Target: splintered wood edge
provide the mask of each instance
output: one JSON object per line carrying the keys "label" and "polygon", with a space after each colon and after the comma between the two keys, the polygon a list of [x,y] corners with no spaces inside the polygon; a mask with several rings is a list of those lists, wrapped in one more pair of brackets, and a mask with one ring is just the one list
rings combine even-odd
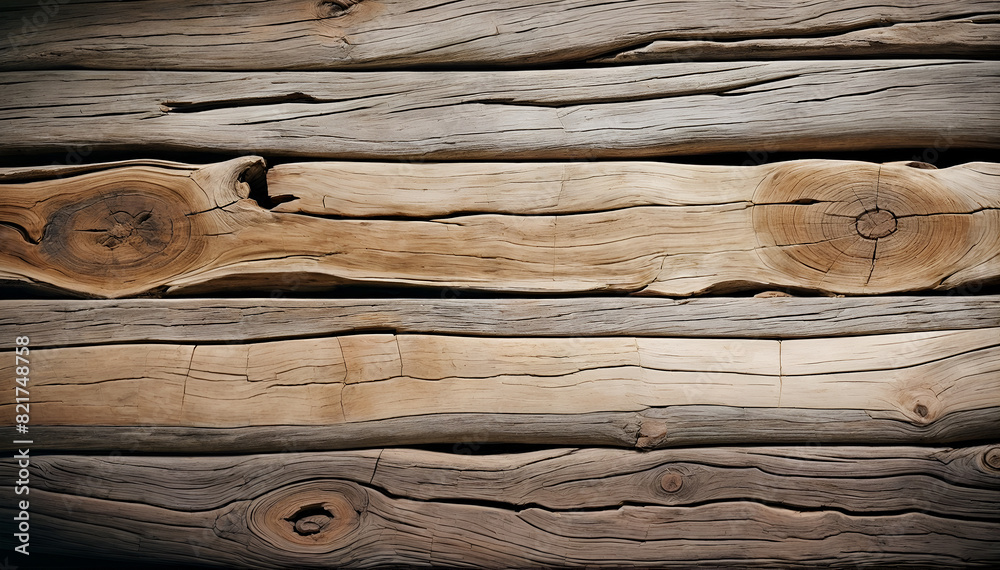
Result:
{"label": "splintered wood edge", "polygon": [[[498,180],[495,164],[406,166],[402,181],[370,164],[288,165],[275,171],[275,194],[250,196],[266,176],[261,158],[247,157],[191,169],[130,165],[58,180],[3,184],[0,232],[10,235],[11,247],[0,263],[0,278],[55,287],[87,296],[119,297],[162,292],[194,294],[236,288],[322,289],[343,284],[385,284],[535,293],[626,292],[679,296],[746,289],[790,287],[834,293],[867,294],[977,286],[1000,277],[1000,164],[972,163],[941,170],[925,169],[920,164],[809,160],[744,167],[706,167],[650,163],[536,164],[507,166]],[[535,200],[521,216],[509,196],[492,191],[508,176],[514,184],[526,177]],[[352,168],[361,183],[338,190],[341,205],[327,204],[331,186]],[[485,179],[467,192],[450,181],[448,173]],[[402,183],[403,190],[371,197],[370,189]],[[382,203],[371,218],[370,201]],[[611,209],[602,199],[611,188]]]}
{"label": "splintered wood edge", "polygon": [[[999,449],[995,444],[956,449],[917,447],[749,447],[638,452],[624,450],[559,448],[516,454],[474,456],[403,449],[210,457],[105,457],[62,455],[32,456],[32,543],[47,552],[149,559],[178,563],[194,560],[259,568],[321,565],[347,567],[393,564],[551,566],[687,565],[722,559],[748,564],[850,562],[858,556],[882,563],[984,563],[997,560]],[[17,460],[0,459],[0,472],[13,479]],[[796,542],[795,549],[775,548],[775,537]],[[2,504],[3,517],[17,512]],[[724,527],[726,540],[717,539]]]}

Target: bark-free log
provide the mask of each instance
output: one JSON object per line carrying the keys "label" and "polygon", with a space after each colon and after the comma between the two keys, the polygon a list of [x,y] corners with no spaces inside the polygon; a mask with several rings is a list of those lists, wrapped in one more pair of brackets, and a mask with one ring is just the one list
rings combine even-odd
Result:
{"label": "bark-free log", "polygon": [[[0,184],[0,233],[9,244],[0,256],[0,279],[52,286],[84,295],[118,297],[163,290],[192,293],[250,287],[304,289],[346,284],[400,284],[520,292],[620,291],[662,295],[688,295],[708,291],[789,287],[848,294],[871,294],[928,289],[949,289],[997,279],[1000,269],[1000,164],[972,163],[941,170],[925,169],[918,163],[877,164],[846,161],[799,161],[748,167],[687,166],[658,163],[429,164],[425,165],[322,163],[283,165],[267,175],[275,207],[263,188],[263,160],[248,157],[204,167],[174,164],[124,165],[59,179]],[[15,170],[7,176],[24,179],[33,173]]]}
{"label": "bark-free log", "polygon": [[992,61],[913,60],[799,61],[716,63],[710,62],[581,69],[510,71],[253,73],[66,71],[1,73],[4,97],[0,102],[0,117],[6,135],[0,139],[0,153],[33,152],[65,153],[68,147],[150,153],[175,150],[384,160],[388,158],[489,160],[660,156],[719,152],[864,150],[901,147],[1000,148],[1000,68]]}
{"label": "bark-free log", "polygon": [[626,2],[503,0],[485,4],[476,0],[440,1],[432,0],[214,0],[210,3],[180,3],[170,0],[155,0],[138,3],[100,0],[83,4],[62,0],[41,4],[31,0],[8,0],[0,27],[5,49],[0,50],[0,69],[71,68],[205,70],[392,68],[457,64],[482,66],[501,65],[519,66],[572,62],[642,46],[654,41],[683,44],[692,39],[708,40],[700,51],[685,50],[682,57],[689,59],[732,53],[717,43],[766,38],[772,42],[795,42],[787,56],[876,55],[962,55],[991,53],[999,42],[996,30],[997,3],[989,0],[928,0],[918,3],[896,0],[874,3],[857,0],[824,0],[810,3],[725,0],[638,0]]}
{"label": "bark-free log", "polygon": [[[477,566],[481,567],[718,565],[720,559],[739,566],[898,564],[945,566],[1000,563],[1000,450],[995,445],[960,448],[870,447],[749,447],[638,452],[603,449],[556,449],[513,455],[472,456],[401,449],[379,449],[350,452],[213,457],[126,457],[32,456],[31,533],[33,551],[179,564],[206,563],[255,568],[362,567],[389,565]],[[15,480],[16,460],[0,460],[0,471],[6,480]],[[8,520],[17,513],[4,503],[0,512]]]}
{"label": "bark-free log", "polygon": [[[135,428],[172,447],[168,437],[184,430],[157,434],[158,428],[250,429],[249,436],[268,426],[339,426],[326,437],[327,448],[359,445],[357,433],[370,432],[360,440],[375,445],[454,440],[459,426],[490,441],[624,445],[648,448],[678,443],[669,428],[689,405],[702,423],[712,423],[733,442],[955,440],[956,432],[972,438],[999,438],[996,410],[1000,405],[1000,328],[974,330],[794,340],[609,337],[587,338],[494,338],[429,335],[364,334],[246,344],[136,344],[31,350],[32,434],[46,426]],[[72,429],[63,437],[39,436],[40,445],[56,447],[73,441]],[[0,405],[0,417],[14,418],[13,402]],[[306,429],[311,449],[325,442]],[[0,368],[0,373],[14,378],[13,362]],[[755,408],[748,415],[730,414],[736,408]],[[859,430],[864,427],[886,424],[887,430]],[[910,424],[909,430],[887,427],[900,422]],[[843,419],[838,425],[826,425],[830,417]],[[202,452],[210,450],[206,440],[199,439]],[[588,434],[589,425],[605,425]]]}

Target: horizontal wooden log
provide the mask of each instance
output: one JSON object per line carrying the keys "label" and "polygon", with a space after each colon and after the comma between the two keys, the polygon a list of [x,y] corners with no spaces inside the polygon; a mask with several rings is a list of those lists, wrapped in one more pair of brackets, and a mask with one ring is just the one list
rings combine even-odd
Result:
{"label": "horizontal wooden log", "polygon": [[[902,447],[750,447],[637,452],[603,449],[557,449],[512,455],[469,456],[402,449],[380,449],[351,452],[222,457],[143,457],[31,456],[31,533],[33,552],[111,557],[126,561],[154,560],[176,564],[196,562],[255,568],[368,567],[375,565],[414,565],[500,567],[717,565],[721,559],[740,566],[891,565],[985,565],[999,563],[1000,451],[995,445],[955,449]],[[0,459],[0,471],[7,480],[15,479],[16,460]],[[4,502],[0,514],[9,519],[17,512]]]}
{"label": "horizontal wooden log", "polygon": [[[1000,163],[972,163],[940,170],[922,168],[922,164],[808,160],[747,167],[686,166],[657,163],[430,164],[424,165],[350,164],[294,164],[275,169],[265,190],[262,159],[248,157],[208,166],[109,164],[106,169],[70,177],[0,184],[0,232],[11,245],[0,254],[0,279],[52,287],[85,295],[119,297],[162,291],[193,294],[232,288],[316,290],[342,284],[388,284],[541,293],[602,291],[681,296],[707,292],[790,287],[845,294],[870,294],[977,286],[1000,277]],[[10,178],[31,177],[31,173],[16,169]]]}
{"label": "horizontal wooden log", "polygon": [[[105,0],[78,5],[64,0],[41,5],[33,0],[8,1],[0,27],[5,50],[0,51],[0,69],[79,68],[214,70],[369,68],[458,65],[500,65],[519,66],[573,62],[644,45],[655,40],[678,41],[697,39],[725,41],[779,38],[804,44],[798,55],[904,54],[909,55],[987,53],[998,44],[994,31],[984,25],[987,42],[977,34],[962,33],[961,22],[976,17],[992,22],[1000,11],[995,2],[979,0],[909,2],[898,0],[875,4],[860,1],[826,0],[807,4],[791,1],[773,2],[640,0],[624,3],[592,3],[576,0],[540,3],[527,0],[504,0],[486,5],[472,0],[438,2],[431,0],[342,0],[331,2],[308,0],[216,0],[210,3],[184,3],[156,0],[135,4]],[[872,43],[838,50],[840,36],[853,31]],[[908,35],[908,24],[936,26],[914,38]]]}
{"label": "horizontal wooden log", "polygon": [[1000,72],[994,62],[941,60],[800,60],[771,62],[703,62],[560,70],[403,72],[157,72],[87,71],[7,72],[0,75],[5,94],[0,110],[6,136],[0,139],[0,153],[61,152],[79,146],[100,150],[151,153],[167,150],[358,159],[479,159],[486,160],[636,157],[748,151],[853,151],[903,147],[1000,148]]}
{"label": "horizontal wooden log", "polygon": [[[245,344],[129,344],[31,350],[31,429],[37,433],[40,426],[121,426],[156,432],[160,427],[224,429],[300,426],[353,426],[385,439],[376,445],[453,440],[455,422],[484,414],[466,424],[480,429],[487,441],[551,442],[562,437],[585,444],[621,444],[646,448],[677,444],[668,428],[677,423],[675,409],[694,406],[690,413],[718,426],[734,442],[773,441],[783,422],[793,441],[856,441],[859,413],[888,425],[898,421],[925,428],[955,413],[982,412],[963,416],[975,429],[948,424],[942,431],[889,429],[891,440],[997,437],[998,422],[984,411],[1000,407],[1000,327],[972,330],[793,340],[614,337],[580,338],[502,338],[409,334],[366,334]],[[330,447],[359,445],[350,439],[356,431],[329,436]],[[730,408],[759,408],[764,414],[732,417]],[[840,415],[841,427],[827,425],[830,410],[847,410]],[[14,418],[13,402],[0,404],[0,417]],[[881,442],[881,431],[860,432],[868,442]],[[58,433],[44,445],[60,446],[69,442]],[[0,367],[0,374],[15,377],[13,361]],[[181,429],[148,438],[168,442]],[[241,433],[233,430],[215,441],[236,441]],[[593,424],[605,425],[588,439],[585,431]],[[746,419],[760,419],[759,432]],[[308,447],[319,445],[313,432]]]}
{"label": "horizontal wooden log", "polygon": [[241,299],[0,300],[0,340],[29,335],[32,347],[46,348],[126,343],[238,343],[368,332],[418,333],[473,336],[567,337],[644,336],[790,339],[974,329],[1000,326],[1000,295],[982,295],[843,297],[697,298],[681,300],[639,297],[467,299],[452,290],[440,298],[334,299],[299,299],[277,298]]}

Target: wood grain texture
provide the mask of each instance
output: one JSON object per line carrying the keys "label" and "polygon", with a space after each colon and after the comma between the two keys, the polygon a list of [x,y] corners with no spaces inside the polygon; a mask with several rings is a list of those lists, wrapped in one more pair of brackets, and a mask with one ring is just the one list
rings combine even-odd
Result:
{"label": "wood grain texture", "polygon": [[974,329],[1000,326],[1000,295],[836,297],[714,298],[670,299],[642,297],[542,298],[464,298],[452,290],[440,298],[336,299],[304,299],[272,298],[244,299],[0,300],[0,340],[28,334],[33,347],[46,348],[126,343],[240,343],[368,332],[413,333],[478,336],[563,337],[632,336],[789,339]]}
{"label": "wood grain texture", "polygon": [[[266,185],[262,159],[247,157],[208,166],[109,164],[106,169],[70,177],[0,184],[0,231],[12,245],[0,255],[0,279],[52,287],[88,296],[119,297],[158,292],[197,294],[238,288],[315,290],[343,284],[413,285],[530,293],[635,292],[651,295],[684,296],[698,293],[790,287],[835,293],[868,294],[978,286],[1000,275],[1000,164],[972,163],[939,170],[921,168],[921,164],[807,160],[748,167],[683,166],[660,163],[431,164],[423,165],[349,164],[296,164],[279,167]],[[29,177],[21,168],[10,176]]]}
{"label": "wood grain texture", "polygon": [[[119,426],[137,428],[242,428],[272,426],[371,426],[381,434],[393,427],[410,426],[379,446],[431,438],[446,441],[455,428],[435,426],[441,414],[456,419],[482,413],[483,439],[525,441],[540,427],[527,427],[539,414],[556,416],[540,426],[575,423],[577,414],[593,414],[582,425],[605,422],[608,430],[593,437],[603,444],[615,437],[642,448],[675,444],[667,430],[672,411],[661,417],[651,409],[720,405],[720,425],[734,426],[738,419],[727,415],[728,408],[758,408],[782,415],[798,440],[812,441],[813,433],[795,424],[824,423],[824,416],[797,415],[804,410],[852,410],[876,418],[929,426],[953,413],[1000,408],[1000,327],[973,330],[793,340],[614,337],[580,338],[508,338],[405,334],[366,334],[245,344],[131,344],[31,350],[33,432],[40,426]],[[762,431],[755,434],[747,422],[738,441],[767,441],[774,428],[763,415]],[[978,417],[979,438],[996,436],[996,419]],[[856,427],[845,421],[839,432],[820,427],[824,439],[850,440],[844,433]],[[2,417],[14,418],[12,402],[0,405]],[[901,437],[934,438],[925,429]],[[712,422],[712,407],[693,411]],[[12,363],[0,367],[0,373],[15,376]],[[350,445],[345,431],[333,446]],[[878,432],[864,434],[871,443],[881,441]],[[549,443],[562,434],[556,430],[542,440]],[[954,437],[954,426],[937,437]]]}
{"label": "wood grain texture", "polygon": [[[909,2],[897,0],[876,4],[860,1],[826,0],[807,4],[793,1],[763,2],[685,0],[669,2],[658,0],[606,3],[565,0],[539,3],[528,0],[507,0],[485,3],[475,0],[343,0],[332,2],[309,0],[216,0],[210,3],[180,3],[163,0],[128,3],[100,1],[81,4],[60,0],[44,3],[16,0],[7,3],[0,27],[4,50],[0,54],[0,69],[80,68],[194,70],[393,68],[459,65],[474,66],[523,66],[576,62],[661,41],[708,40],[714,42],[750,41],[761,38],[797,43],[800,47],[790,55],[962,55],[987,53],[998,44],[990,28],[983,24],[986,41],[977,33],[966,33],[962,23],[971,19],[993,22],[1000,11],[996,2],[979,0]],[[840,50],[841,37],[852,32],[873,42]],[[912,24],[935,27],[912,38],[908,33]],[[698,57],[700,52],[688,52],[686,57]]]}
{"label": "wood grain texture", "polygon": [[[716,566],[721,559],[742,566],[853,566],[860,564],[986,565],[1000,561],[996,537],[1000,528],[1000,454],[995,445],[960,448],[870,447],[778,447],[774,446],[637,452],[605,449],[554,449],[514,455],[470,456],[401,449],[379,449],[350,452],[217,457],[132,457],[32,456],[32,542],[49,552],[175,563],[201,562],[254,568],[365,567],[390,564],[450,566]],[[12,480],[15,460],[0,460],[3,476]],[[14,514],[6,503],[0,511],[7,518]]]}
{"label": "wood grain texture", "polygon": [[1000,71],[993,61],[931,60],[819,60],[764,62],[703,62],[560,70],[412,72],[150,72],[79,71],[7,72],[0,75],[5,95],[0,111],[6,134],[0,141],[0,153],[65,152],[67,146],[140,153],[169,150],[378,160],[397,159],[530,160],[660,156],[745,151],[854,151],[903,147],[1000,148]]}

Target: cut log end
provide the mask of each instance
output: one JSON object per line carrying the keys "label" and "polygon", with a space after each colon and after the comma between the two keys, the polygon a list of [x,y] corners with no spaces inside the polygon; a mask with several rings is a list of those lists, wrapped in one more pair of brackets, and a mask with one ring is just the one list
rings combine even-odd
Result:
{"label": "cut log end", "polygon": [[857,163],[849,168],[794,163],[770,173],[754,194],[754,229],[759,241],[762,260],[768,266],[784,274],[787,280],[812,288],[850,294],[872,294],[934,288],[947,276],[976,256],[979,229],[977,223],[989,224],[990,220],[976,220],[974,214],[982,208],[974,198],[941,181],[937,170],[924,169],[904,163],[874,164]]}
{"label": "cut log end", "polygon": [[172,278],[196,270],[217,253],[212,251],[209,237],[229,230],[231,221],[205,214],[233,205],[249,197],[251,183],[263,176],[263,162],[254,156],[200,168],[191,166],[185,169],[136,166],[108,169],[63,180],[33,182],[2,189],[5,208],[0,212],[1,222],[22,230],[22,240],[12,245],[14,256],[0,266],[21,266],[20,272],[31,279],[86,295],[105,297],[118,297],[140,294],[159,289]]}

